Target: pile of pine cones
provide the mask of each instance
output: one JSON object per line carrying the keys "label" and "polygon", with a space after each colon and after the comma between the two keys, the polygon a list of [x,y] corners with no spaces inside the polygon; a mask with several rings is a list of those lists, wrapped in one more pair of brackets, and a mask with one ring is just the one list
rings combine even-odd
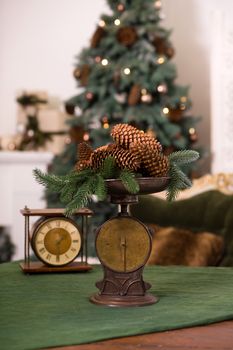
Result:
{"label": "pile of pine cones", "polygon": [[102,167],[104,159],[110,156],[115,158],[116,165],[121,169],[127,169],[131,171],[140,173],[144,176],[159,177],[165,176],[168,174],[169,166],[168,158],[162,153],[162,146],[156,139],[142,131],[128,124],[116,124],[111,131],[111,135],[115,143],[109,144],[93,150],[88,143],[80,143],[78,146],[78,161],[75,168],[78,171],[88,168],[96,170],[100,169]]}

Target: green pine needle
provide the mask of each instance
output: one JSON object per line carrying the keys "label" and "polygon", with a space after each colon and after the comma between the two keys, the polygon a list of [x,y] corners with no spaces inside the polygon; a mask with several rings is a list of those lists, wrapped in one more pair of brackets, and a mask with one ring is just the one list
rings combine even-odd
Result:
{"label": "green pine needle", "polygon": [[180,190],[182,190],[191,187],[192,183],[191,182],[188,178],[175,164],[171,163],[170,166],[169,172],[170,180],[169,184],[167,188],[166,196],[168,201],[172,201],[175,200]]}
{"label": "green pine needle", "polygon": [[43,173],[40,169],[34,169],[33,172],[33,174],[38,183],[39,183],[43,185],[48,189],[55,192],[60,192],[62,189],[64,185],[64,180],[62,176],[55,176],[57,175]]}
{"label": "green pine needle", "polygon": [[91,195],[93,194],[92,188],[93,178],[90,177],[87,181],[86,181],[78,188],[76,193],[72,201],[68,203],[68,204],[66,208],[66,213],[65,211],[66,216],[71,216],[77,208],[78,209],[85,207],[87,205]]}
{"label": "green pine needle", "polygon": [[107,191],[105,182],[103,176],[101,174],[97,174],[96,179],[95,188],[93,189],[93,193],[97,196],[100,201],[102,201],[106,199],[107,195]]}
{"label": "green pine needle", "polygon": [[168,156],[170,163],[174,163],[178,165],[182,165],[190,163],[197,160],[199,158],[199,154],[197,151],[191,150],[180,150],[182,151],[177,151],[172,153]]}
{"label": "green pine needle", "polygon": [[101,173],[104,179],[107,179],[114,178],[114,175],[116,171],[115,158],[110,156],[111,157],[108,157],[104,160],[102,170],[101,168]]}
{"label": "green pine needle", "polygon": [[139,187],[138,182],[137,182],[133,173],[126,169],[125,169],[120,172],[120,178],[123,184],[129,193],[135,194],[139,192]]}

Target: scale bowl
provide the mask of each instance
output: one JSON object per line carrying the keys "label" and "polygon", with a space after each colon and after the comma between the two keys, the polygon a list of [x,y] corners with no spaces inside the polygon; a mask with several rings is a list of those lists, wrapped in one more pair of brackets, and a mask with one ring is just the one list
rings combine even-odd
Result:
{"label": "scale bowl", "polygon": [[[166,189],[169,183],[170,179],[170,177],[141,177],[136,179],[139,185],[139,192],[135,194],[138,195],[149,194],[153,193],[160,192]],[[132,193],[128,192],[124,185],[120,179],[106,179],[105,182],[107,186],[107,190],[109,195],[132,195]]]}

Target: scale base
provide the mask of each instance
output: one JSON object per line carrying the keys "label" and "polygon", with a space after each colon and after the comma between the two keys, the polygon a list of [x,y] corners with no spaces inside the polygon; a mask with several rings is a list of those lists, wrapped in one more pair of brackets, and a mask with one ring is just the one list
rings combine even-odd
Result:
{"label": "scale base", "polygon": [[149,293],[142,296],[122,296],[106,295],[97,293],[90,297],[90,301],[95,304],[103,305],[113,307],[126,307],[141,306],[145,306],[154,304],[158,302],[159,298],[150,294]]}
{"label": "scale base", "polygon": [[23,262],[19,264],[23,272],[26,273],[32,274],[37,273],[52,273],[73,272],[84,272],[92,269],[92,266],[88,265],[87,263],[79,262],[74,262],[64,266],[58,266],[60,267],[45,265],[40,262],[31,262],[27,263]]}

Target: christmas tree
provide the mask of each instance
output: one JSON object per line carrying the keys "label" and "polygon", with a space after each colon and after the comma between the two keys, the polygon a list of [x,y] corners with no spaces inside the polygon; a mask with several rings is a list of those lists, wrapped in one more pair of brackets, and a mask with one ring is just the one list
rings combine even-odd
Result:
{"label": "christmas tree", "polygon": [[[180,86],[176,84],[177,71],[172,61],[175,51],[170,40],[171,31],[162,27],[161,1],[149,0],[107,0],[111,10],[111,15],[102,15],[95,31],[90,41],[90,46],[84,49],[77,58],[77,62],[73,73],[79,88],[79,94],[66,101],[66,110],[71,116],[70,121],[70,137],[63,153],[55,158],[51,168],[51,172],[60,175],[67,174],[74,166],[77,160],[77,146],[80,142],[87,141],[94,149],[111,141],[109,131],[113,125],[120,123],[128,123],[157,138],[162,145],[164,154],[169,154],[177,150],[194,149],[197,136],[195,124],[200,119],[191,115],[191,101],[188,95],[189,86]],[[49,194],[49,202],[51,206],[55,205],[57,198],[55,194]],[[107,210],[112,211],[109,205],[105,206],[99,203],[100,212]]]}

